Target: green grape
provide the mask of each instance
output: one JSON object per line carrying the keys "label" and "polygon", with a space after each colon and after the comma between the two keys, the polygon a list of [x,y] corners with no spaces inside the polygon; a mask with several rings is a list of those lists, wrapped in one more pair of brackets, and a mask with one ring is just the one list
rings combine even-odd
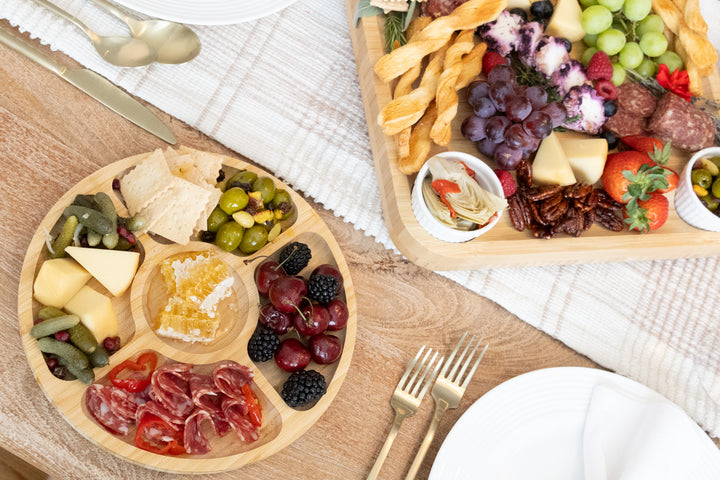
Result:
{"label": "green grape", "polygon": [[619,53],[625,45],[626,41],[626,36],[620,31],[612,28],[603,32],[598,36],[597,43],[597,48],[608,54],[609,57]]}
{"label": "green grape", "polygon": [[589,47],[596,47],[597,37],[598,39],[598,34],[586,34],[583,39],[584,43]]}
{"label": "green grape", "polygon": [[602,5],[593,5],[584,10],[581,15],[581,25],[584,31],[589,34],[599,34],[610,28],[613,19],[611,11]]}
{"label": "green grape", "polygon": [[583,64],[588,65],[593,55],[598,51],[597,48],[593,47],[588,47],[583,54],[582,59]]}
{"label": "green grape", "polygon": [[677,53],[671,51],[667,51],[655,59],[655,63],[659,66],[661,64],[665,64],[668,68],[671,73],[678,69],[682,70],[683,66],[683,61]]}
{"label": "green grape", "polygon": [[623,12],[626,18],[632,21],[641,21],[650,13],[652,6],[651,0],[625,0],[623,8]]}
{"label": "green grape", "polygon": [[613,70],[613,74],[611,80],[614,85],[617,86],[621,85],[625,81],[626,73],[625,69],[617,63],[612,63]]}
{"label": "green grape", "polygon": [[596,5],[598,4],[598,0],[580,0],[580,4],[582,5],[582,8],[587,8],[591,6]]}
{"label": "green grape", "polygon": [[637,25],[636,30],[636,34],[641,38],[645,33],[653,31],[662,33],[664,30],[664,23],[661,17],[655,14],[651,14],[646,17],[641,21]]}
{"label": "green grape", "polygon": [[668,44],[667,40],[663,34],[658,32],[646,32],[641,38],[639,43],[640,47],[645,54],[650,57],[656,57],[661,55],[666,52]]}
{"label": "green grape", "polygon": [[625,68],[634,69],[638,67],[642,62],[644,58],[643,52],[638,44],[634,42],[628,42],[619,53],[618,58],[619,63]]}
{"label": "green grape", "polygon": [[623,7],[624,1],[622,0],[598,0],[598,3],[603,6],[607,8],[612,12],[618,11]]}
{"label": "green grape", "polygon": [[641,63],[635,70],[637,73],[646,78],[649,78],[654,76],[656,72],[656,64],[650,59],[646,57]]}

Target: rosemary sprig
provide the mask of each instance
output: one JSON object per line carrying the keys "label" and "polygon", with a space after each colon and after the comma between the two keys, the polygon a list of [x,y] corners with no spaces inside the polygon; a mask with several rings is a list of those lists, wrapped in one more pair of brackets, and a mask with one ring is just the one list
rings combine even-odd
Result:
{"label": "rosemary sprig", "polygon": [[542,73],[526,65],[519,59],[515,53],[511,53],[510,58],[511,62],[511,66],[515,72],[517,79],[517,83],[526,86],[537,86],[545,90],[548,96],[547,101],[548,103],[552,103],[562,101],[562,97],[559,93],[556,87],[551,85]]}
{"label": "rosemary sprig", "polygon": [[385,51],[390,52],[396,48],[403,45],[407,42],[403,29],[404,15],[400,12],[392,11],[385,15]]}

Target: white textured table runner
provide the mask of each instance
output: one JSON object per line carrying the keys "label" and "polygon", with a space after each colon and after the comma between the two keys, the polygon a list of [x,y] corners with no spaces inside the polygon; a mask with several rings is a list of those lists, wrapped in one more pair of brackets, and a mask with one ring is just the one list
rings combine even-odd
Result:
{"label": "white textured table runner", "polygon": [[[0,0],[0,15],[122,87],[262,165],[389,248],[393,247],[384,224],[344,4],[336,0],[299,1],[285,10],[260,20],[232,26],[194,28],[204,43],[200,56],[185,66],[157,65],[135,69],[115,68],[101,61],[80,30],[29,0]],[[495,301],[530,324],[542,330],[605,367],[646,384],[680,405],[705,429],[717,437],[720,433],[720,257],[700,259],[448,272],[445,276]],[[123,26],[85,0],[53,0],[102,34],[126,34]],[[705,18],[719,18],[719,0],[705,0],[701,2]],[[711,26],[711,39],[720,46],[720,29]]]}

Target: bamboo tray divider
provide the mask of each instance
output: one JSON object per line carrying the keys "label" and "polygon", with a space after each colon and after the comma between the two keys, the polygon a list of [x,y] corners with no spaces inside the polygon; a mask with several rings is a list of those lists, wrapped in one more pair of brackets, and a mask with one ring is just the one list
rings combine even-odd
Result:
{"label": "bamboo tray divider", "polygon": [[[674,191],[667,195],[670,205],[668,220],[659,230],[643,235],[626,230],[617,233],[609,231],[596,224],[579,237],[559,236],[549,240],[535,239],[529,231],[519,232],[514,229],[505,211],[493,229],[471,241],[462,243],[445,242],[430,235],[418,222],[411,207],[411,188],[416,175],[408,176],[397,170],[397,155],[394,137],[386,137],[377,122],[378,113],[392,98],[391,85],[383,82],[374,72],[373,66],[384,53],[383,23],[380,16],[360,18],[356,27],[353,21],[357,0],[345,0],[350,33],[357,65],[359,80],[382,203],[384,220],[394,244],[409,260],[420,266],[433,270],[444,271],[494,267],[515,267],[537,265],[569,264],[702,257],[720,254],[720,233],[701,230],[687,225],[676,213],[674,207]],[[465,101],[465,91],[460,91],[458,115],[453,122],[452,139],[447,148],[434,147],[429,156],[444,150],[464,152],[482,158],[472,142],[465,140],[460,133],[460,123],[471,112]],[[713,75],[702,80],[705,95],[714,99],[720,98],[720,77],[715,67]],[[680,173],[691,155],[674,149],[668,166]]]}
{"label": "bamboo tray divider", "polygon": [[[219,439],[213,432],[208,435],[213,450],[205,455],[163,456],[136,448],[132,442],[133,427],[127,437],[118,437],[108,432],[91,417],[84,405],[83,397],[86,386],[79,381],[64,381],[53,376],[47,367],[35,339],[28,335],[40,305],[33,298],[33,285],[36,274],[46,257],[45,239],[47,231],[57,231],[62,211],[77,195],[104,191],[114,200],[120,216],[128,213],[111,188],[112,180],[140,161],[145,155],[138,155],[108,165],[82,180],[58,200],[45,217],[32,239],[26,254],[20,278],[18,311],[22,341],[31,368],[45,395],[76,430],[105,450],[137,464],[161,471],[196,474],[231,470],[267,457],[286,447],[311,427],[327,409],[338,392],[350,365],[356,337],[356,306],[354,289],[346,262],[338,244],[318,214],[292,189],[263,170],[231,157],[223,157],[223,169],[245,169],[273,178],[277,187],[288,190],[298,210],[289,226],[274,240],[249,257],[228,253],[208,243],[193,240],[186,246],[171,243],[153,235],[143,234],[138,239],[144,247],[144,259],[129,289],[119,297],[113,297],[93,278],[87,285],[111,296],[120,329],[122,348],[110,357],[110,365],[94,370],[97,382],[106,383],[106,376],[112,367],[145,351],[155,351],[160,359],[159,365],[165,362],[185,362],[195,364],[198,373],[210,373],[214,364],[224,360],[232,360],[252,368],[255,374],[253,387],[263,408],[263,421],[259,440],[249,445],[237,440],[234,431]],[[328,386],[327,392],[313,407],[302,409],[288,407],[279,394],[282,384],[289,374],[280,371],[273,360],[255,365],[248,357],[247,343],[257,324],[260,299],[255,284],[255,271],[267,255],[275,258],[283,247],[293,241],[303,241],[312,249],[312,262],[300,273],[306,276],[319,264],[330,263],[337,267],[344,279],[344,294],[338,295],[348,303],[349,319],[345,330],[334,333],[343,341],[343,352],[339,361],[331,365],[309,365],[325,375]],[[158,264],[178,252],[213,250],[227,264],[235,279],[231,300],[221,302],[218,313],[222,318],[216,340],[207,345],[191,344],[158,336],[151,327],[156,310],[166,296]]]}

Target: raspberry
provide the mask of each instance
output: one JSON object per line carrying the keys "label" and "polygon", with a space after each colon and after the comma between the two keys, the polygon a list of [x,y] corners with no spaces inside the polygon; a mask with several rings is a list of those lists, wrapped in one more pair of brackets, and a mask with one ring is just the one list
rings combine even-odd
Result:
{"label": "raspberry", "polygon": [[482,64],[482,70],[486,77],[493,68],[498,65],[507,65],[507,60],[496,52],[492,51],[488,51],[483,55]]}
{"label": "raspberry", "polygon": [[514,194],[517,188],[516,183],[513,178],[511,173],[506,170],[496,169],[494,171],[501,183],[503,190],[504,196],[508,197]]}
{"label": "raspberry", "polygon": [[617,89],[613,83],[609,80],[602,79],[604,80],[598,80],[595,85],[595,89],[599,96],[607,100],[615,100],[618,96]]}
{"label": "raspberry", "polygon": [[613,75],[613,70],[612,65],[608,56],[604,51],[598,50],[592,57],[587,68],[587,75],[590,80],[610,80]]}

